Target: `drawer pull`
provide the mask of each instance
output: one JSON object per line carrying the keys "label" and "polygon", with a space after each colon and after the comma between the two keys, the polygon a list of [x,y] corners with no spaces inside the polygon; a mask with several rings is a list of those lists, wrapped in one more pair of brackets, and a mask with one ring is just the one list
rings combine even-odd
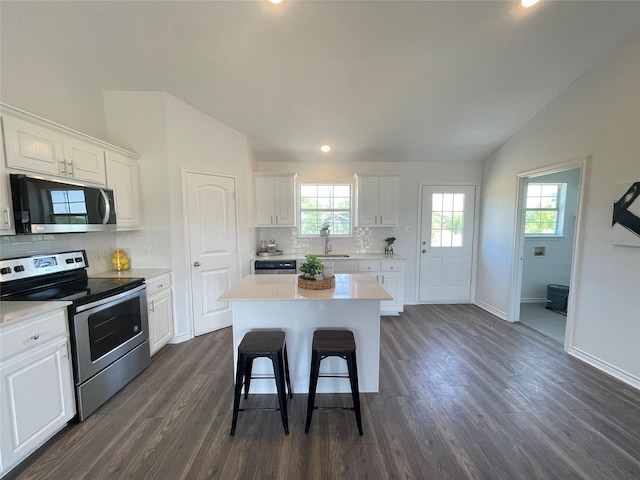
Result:
{"label": "drawer pull", "polygon": [[40,335],[39,334],[35,334],[31,336],[30,339],[34,340],[34,341],[39,339],[40,337]]}
{"label": "drawer pull", "polygon": [[163,288],[163,284],[160,284],[156,287],[159,289]]}

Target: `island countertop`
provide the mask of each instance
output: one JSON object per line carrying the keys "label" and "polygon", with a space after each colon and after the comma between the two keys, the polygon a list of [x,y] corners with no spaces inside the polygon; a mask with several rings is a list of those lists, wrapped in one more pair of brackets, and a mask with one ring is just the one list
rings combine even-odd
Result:
{"label": "island countertop", "polygon": [[256,301],[275,300],[279,301],[314,300],[391,300],[392,298],[382,286],[368,274],[335,274],[336,283],[334,288],[319,290],[304,289],[298,286],[298,275],[248,275],[222,295],[218,300],[227,301]]}

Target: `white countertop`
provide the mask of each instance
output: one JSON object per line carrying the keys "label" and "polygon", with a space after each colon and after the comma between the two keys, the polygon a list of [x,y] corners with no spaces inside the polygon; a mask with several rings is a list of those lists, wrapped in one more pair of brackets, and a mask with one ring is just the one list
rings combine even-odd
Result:
{"label": "white countertop", "polygon": [[73,302],[67,301],[6,301],[4,302],[0,302],[0,325],[8,323],[16,320],[20,320],[36,314],[45,313],[65,308]]}
{"label": "white countertop", "polygon": [[[325,255],[317,253],[311,253],[316,256],[322,261],[349,260],[406,260],[406,258],[396,254],[392,256],[388,256],[383,253],[376,254],[368,253],[348,253],[342,254],[338,253]],[[304,260],[306,254],[310,253],[312,252],[302,253],[290,253],[284,252],[280,255],[260,256],[256,253],[252,255],[251,260],[272,260],[276,261],[281,260]]]}
{"label": "white countertop", "polygon": [[116,271],[112,270],[96,273],[89,276],[92,278],[145,278],[145,279],[172,272],[171,268],[132,268],[132,269],[121,271]]}
{"label": "white countertop", "polygon": [[392,300],[392,298],[386,291],[374,278],[367,274],[335,274],[336,284],[332,289],[318,290],[309,290],[298,287],[298,275],[248,275],[221,296],[218,300],[227,301],[253,301],[276,300],[280,301],[315,300]]}

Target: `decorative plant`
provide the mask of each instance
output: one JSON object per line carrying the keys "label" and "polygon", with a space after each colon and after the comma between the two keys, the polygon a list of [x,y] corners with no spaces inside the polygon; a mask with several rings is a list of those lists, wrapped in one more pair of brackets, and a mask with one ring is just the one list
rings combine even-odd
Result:
{"label": "decorative plant", "polygon": [[307,276],[314,277],[322,272],[323,268],[322,262],[315,256],[311,254],[307,254],[305,257],[306,261],[300,265],[300,271],[304,273]]}
{"label": "decorative plant", "polygon": [[329,223],[325,223],[321,226],[320,230],[323,231],[328,231],[330,229],[330,225]]}
{"label": "decorative plant", "polygon": [[388,244],[386,245],[390,247],[393,244],[396,239],[396,237],[388,237],[383,240]]}

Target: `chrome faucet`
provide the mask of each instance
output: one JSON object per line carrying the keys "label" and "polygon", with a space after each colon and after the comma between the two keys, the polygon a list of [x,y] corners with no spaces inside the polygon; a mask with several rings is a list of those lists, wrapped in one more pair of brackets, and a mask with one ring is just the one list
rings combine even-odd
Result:
{"label": "chrome faucet", "polygon": [[325,237],[325,249],[324,251],[325,255],[330,253],[331,251],[331,246],[329,243],[329,236]]}

